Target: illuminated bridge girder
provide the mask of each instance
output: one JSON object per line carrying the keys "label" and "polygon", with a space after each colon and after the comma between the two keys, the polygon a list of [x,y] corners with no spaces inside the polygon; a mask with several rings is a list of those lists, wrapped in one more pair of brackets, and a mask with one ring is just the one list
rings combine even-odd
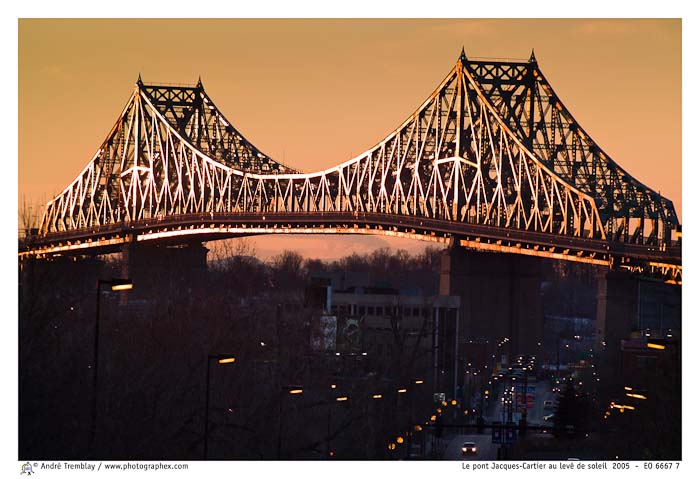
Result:
{"label": "illuminated bridge girder", "polygon": [[124,221],[128,222],[167,215],[203,212],[271,212],[308,213],[346,211],[387,213],[473,223],[577,237],[606,238],[593,199],[560,179],[528,151],[496,113],[460,60],[433,95],[399,128],[378,145],[350,161],[321,172],[306,174],[293,173],[267,174],[245,172],[210,157],[192,144],[191,135],[181,133],[151,99],[150,88],[139,83],[112,133],[82,174],[58,197],[49,204],[40,233],[47,234]]}
{"label": "illuminated bridge girder", "polygon": [[668,244],[671,239],[671,233],[679,224],[673,203],[634,178],[611,159],[582,128],[557,95],[538,66],[534,53],[527,62],[466,61],[467,66],[501,116],[523,141],[529,150],[566,182],[595,198],[599,213],[607,234],[612,241],[651,245]]}
{"label": "illuminated bridge girder", "polygon": [[[193,87],[144,85],[139,78],[127,104],[108,137],[80,175],[46,207],[39,234],[29,252],[58,252],[77,241],[85,248],[97,247],[100,241],[115,241],[113,233],[123,239],[132,227],[144,236],[146,229],[180,217],[180,229],[188,230],[187,218],[224,218],[231,228],[227,235],[240,234],[238,219],[257,215],[294,218],[296,226],[285,231],[297,232],[330,215],[337,215],[342,233],[345,220],[360,217],[384,218],[385,225],[406,223],[405,235],[425,220],[433,225],[416,236],[458,235],[470,245],[519,237],[513,245],[496,245],[544,251],[556,248],[605,263],[618,248],[640,257],[650,250],[657,261],[667,253],[669,228],[678,223],[672,204],[635,181],[602,153],[557,101],[534,61],[510,64],[471,62],[462,54],[453,69],[418,110],[380,143],[351,160],[319,172],[304,174],[270,159],[243,137],[218,110],[199,83]],[[636,219],[637,229],[629,230]]]}

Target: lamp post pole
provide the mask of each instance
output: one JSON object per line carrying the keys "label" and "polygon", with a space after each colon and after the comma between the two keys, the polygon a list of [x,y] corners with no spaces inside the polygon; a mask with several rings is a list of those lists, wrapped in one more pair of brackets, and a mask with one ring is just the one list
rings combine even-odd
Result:
{"label": "lamp post pole", "polygon": [[98,282],[96,292],[96,311],[94,333],[93,364],[93,369],[92,374],[93,378],[93,393],[91,413],[91,437],[90,442],[92,450],[93,456],[95,456],[95,445],[97,413],[98,377],[97,374],[98,366],[99,334],[99,320],[101,287],[103,283],[103,280],[98,279]]}
{"label": "lamp post pole", "polygon": [[114,279],[108,280],[98,279],[96,291],[96,308],[94,334],[93,365],[93,389],[91,415],[91,425],[90,442],[93,458],[96,454],[97,411],[98,397],[98,372],[99,350],[100,297],[103,285],[109,285],[113,291],[129,290],[133,288],[133,282],[129,279]]}
{"label": "lamp post pole", "polygon": [[219,364],[227,364],[234,363],[236,359],[233,355],[228,354],[226,355],[207,355],[206,380],[205,412],[204,442],[203,459],[206,460],[208,456],[209,421],[210,388],[210,367],[212,359],[216,359]]}
{"label": "lamp post pole", "polygon": [[205,412],[205,421],[204,442],[203,459],[206,460],[208,455],[209,417],[210,388],[210,364],[211,356],[207,356],[206,379],[206,389]]}
{"label": "lamp post pole", "polygon": [[278,407],[278,420],[277,443],[277,459],[281,461],[282,455],[282,435],[283,429],[282,416],[287,411],[283,407],[283,403],[287,394],[294,395],[303,394],[303,387],[300,385],[288,385],[280,387],[280,399]]}

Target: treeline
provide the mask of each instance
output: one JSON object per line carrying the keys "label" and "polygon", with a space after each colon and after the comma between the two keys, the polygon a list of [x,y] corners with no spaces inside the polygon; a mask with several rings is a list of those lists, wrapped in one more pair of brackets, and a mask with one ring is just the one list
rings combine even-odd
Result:
{"label": "treeline", "polygon": [[[244,241],[210,248],[206,270],[149,258],[146,269],[150,282],[135,276],[133,292],[113,293],[106,288],[101,292],[97,419],[95,444],[91,443],[93,385],[92,381],[97,278],[119,277],[123,272],[119,257],[62,259],[27,261],[20,269],[20,322],[19,419],[20,458],[79,459],[94,457],[117,459],[198,459],[203,456],[205,399],[209,394],[209,457],[233,459],[321,458],[331,446],[338,458],[384,458],[387,441],[410,424],[405,414],[419,414],[418,397],[409,412],[407,404],[394,405],[391,399],[374,403],[369,393],[391,389],[399,379],[386,372],[396,361],[376,365],[351,363],[333,355],[321,361],[309,353],[309,311],[303,307],[304,290],[313,276],[345,271],[366,274],[372,285],[421,288],[424,295],[437,292],[440,250],[432,247],[417,255],[383,249],[367,254],[352,254],[332,262],[306,258],[294,251],[284,251],[265,261],[258,259],[251,244]],[[238,357],[229,369],[212,362],[210,383],[207,388],[207,356],[227,353]],[[346,404],[328,403],[329,383],[353,399]],[[304,395],[290,399],[284,389],[288,385],[304,385]],[[366,375],[365,367],[371,367],[376,374]]]}
{"label": "treeline", "polygon": [[362,274],[368,283],[356,286],[379,286],[405,290],[409,289],[420,294],[429,295],[437,294],[440,270],[440,258],[444,249],[431,246],[426,247],[422,252],[413,255],[402,249],[381,248],[370,253],[360,254],[354,252],[339,259],[327,261],[311,258],[304,258],[299,252],[292,250],[284,250],[265,261],[258,259],[253,244],[244,240],[238,242],[211,246],[208,261],[211,278],[218,284],[224,284],[230,288],[231,293],[241,296],[253,296],[261,292],[271,289],[294,291],[302,289],[315,277],[336,274]]}

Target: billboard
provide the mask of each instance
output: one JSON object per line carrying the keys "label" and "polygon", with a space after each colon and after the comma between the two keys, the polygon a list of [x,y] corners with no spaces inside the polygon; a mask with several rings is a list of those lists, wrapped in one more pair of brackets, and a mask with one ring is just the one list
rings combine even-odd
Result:
{"label": "billboard", "polygon": [[311,337],[311,349],[316,352],[336,352],[337,318],[334,316],[322,315],[312,320]]}
{"label": "billboard", "polygon": [[338,327],[337,348],[339,352],[348,353],[362,353],[362,321],[358,318],[342,318],[338,323]]}

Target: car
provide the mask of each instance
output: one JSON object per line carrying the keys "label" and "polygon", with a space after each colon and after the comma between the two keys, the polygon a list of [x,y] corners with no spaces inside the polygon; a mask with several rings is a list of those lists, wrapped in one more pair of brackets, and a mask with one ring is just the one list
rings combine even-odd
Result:
{"label": "car", "polygon": [[461,451],[462,455],[477,454],[478,449],[476,444],[473,442],[464,442],[461,448]]}

